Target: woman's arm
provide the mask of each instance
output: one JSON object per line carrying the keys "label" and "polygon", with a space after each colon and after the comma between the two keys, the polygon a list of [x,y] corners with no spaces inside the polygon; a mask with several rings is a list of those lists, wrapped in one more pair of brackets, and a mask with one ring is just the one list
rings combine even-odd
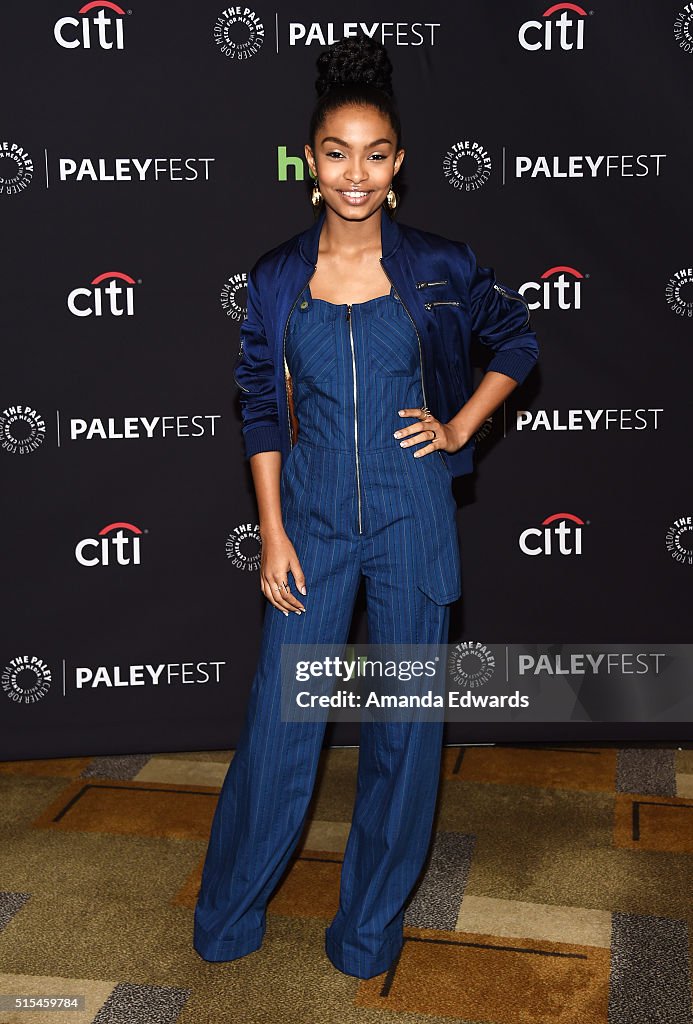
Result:
{"label": "woman's arm", "polygon": [[456,451],[466,443],[492,414],[507,398],[518,385],[518,381],[503,373],[487,369],[479,384],[463,407],[447,424],[448,429],[452,430],[454,438],[454,447],[448,450]]}
{"label": "woman's arm", "polygon": [[[286,615],[291,611],[300,614],[305,611],[305,605],[291,592],[288,572],[292,573],[297,588],[305,595],[305,578],[294,545],[285,530],[282,516],[280,490],[281,452],[268,449],[252,455],[249,460],[258,506],[261,547],[260,587],[266,598]],[[281,586],[286,581],[289,587]]]}
{"label": "woman's arm", "polygon": [[250,457],[249,463],[251,470],[258,507],[260,536],[263,539],[284,530],[280,498],[280,487],[281,455],[280,451],[268,450],[256,454]]}

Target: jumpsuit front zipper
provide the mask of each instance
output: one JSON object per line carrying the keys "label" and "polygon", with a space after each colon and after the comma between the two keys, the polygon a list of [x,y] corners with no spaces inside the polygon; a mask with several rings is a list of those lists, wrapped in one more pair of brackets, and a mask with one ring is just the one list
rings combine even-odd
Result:
{"label": "jumpsuit front zipper", "polygon": [[360,474],[358,440],[357,397],[356,367],[351,312],[351,304],[347,304],[347,312],[346,317],[349,327],[349,333],[352,361],[353,388],[354,402],[354,430],[355,452],[356,475],[358,508],[358,521],[359,525],[358,532],[362,533],[361,491],[360,482]]}
{"label": "jumpsuit front zipper", "polygon": [[[423,402],[424,408],[428,408],[425,390],[421,342],[417,326],[409,310],[395,288],[395,293],[401,303],[403,308],[409,317],[416,334],[419,351],[420,365],[421,383]],[[443,281],[439,282],[417,282],[415,287],[420,288],[426,285],[435,284],[444,284],[448,281]],[[383,264],[383,260],[380,256],[380,265],[394,288],[394,283]],[[439,449],[435,449],[446,469],[448,468],[442,453]]]}

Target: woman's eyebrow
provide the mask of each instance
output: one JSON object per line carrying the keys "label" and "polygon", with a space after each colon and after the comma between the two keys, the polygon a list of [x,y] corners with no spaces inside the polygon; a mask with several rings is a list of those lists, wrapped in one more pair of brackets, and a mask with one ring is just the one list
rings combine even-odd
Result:
{"label": "woman's eyebrow", "polygon": [[[345,141],[336,137],[326,137],[321,140],[321,143],[334,142],[339,144],[347,148],[350,148],[349,144]],[[381,138],[363,147],[366,148],[371,148],[374,146],[384,143],[391,143],[391,139],[387,138]]]}

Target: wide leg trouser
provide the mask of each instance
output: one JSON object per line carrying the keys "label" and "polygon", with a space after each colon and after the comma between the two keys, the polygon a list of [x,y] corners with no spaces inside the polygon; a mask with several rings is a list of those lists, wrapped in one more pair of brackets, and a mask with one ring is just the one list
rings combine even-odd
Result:
{"label": "wide leg trouser", "polygon": [[[267,602],[258,664],[238,745],[223,783],[213,820],[194,920],[193,946],[206,961],[230,961],[259,949],[266,929],[266,906],[301,836],[314,786],[326,722],[287,722],[281,720],[280,650],[283,643],[318,643],[343,644],[347,641],[361,574],[365,575],[370,643],[448,643],[449,606],[435,603],[390,561],[384,548],[356,538],[322,541],[295,522],[289,530],[308,583],[304,615],[285,614]],[[429,845],[438,786],[443,722],[362,722],[361,727],[356,800],[341,873],[339,909],[325,933],[325,950],[332,963],[341,971],[364,979],[387,970],[402,946],[404,906],[421,871]],[[404,551],[404,565],[411,564],[412,552]]]}

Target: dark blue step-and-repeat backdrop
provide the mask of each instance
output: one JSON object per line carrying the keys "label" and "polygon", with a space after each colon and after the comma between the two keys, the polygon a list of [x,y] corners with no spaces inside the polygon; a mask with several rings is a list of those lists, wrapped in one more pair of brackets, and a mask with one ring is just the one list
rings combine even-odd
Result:
{"label": "dark blue step-and-repeat backdrop", "polygon": [[[528,678],[574,678],[576,706],[559,721],[448,721],[448,742],[690,739],[693,716],[672,701],[657,704],[659,656],[692,640],[693,543],[690,400],[693,375],[693,248],[689,120],[693,91],[693,3],[634,0],[546,5],[536,0],[370,3],[345,9],[337,3],[221,7],[213,3],[40,1],[3,10],[0,146],[2,373],[0,385],[3,610],[0,649],[0,758],[229,747],[236,744],[257,658],[266,601],[259,589],[259,533],[252,478],[243,454],[237,388],[233,380],[249,268],[260,254],[312,223],[305,145],[318,53],[338,38],[362,32],[384,42],[392,58],[407,151],[399,181],[401,221],[470,243],[479,260],[528,300],[542,351],[539,366],[479,432],[476,474],[455,480],[464,595],[452,608],[450,642],[467,645],[471,667],[522,655]],[[582,715],[579,687],[607,647],[620,674],[621,705]],[[332,722],[325,742],[354,742],[358,725]],[[352,641],[367,641],[363,588],[352,621]]]}

